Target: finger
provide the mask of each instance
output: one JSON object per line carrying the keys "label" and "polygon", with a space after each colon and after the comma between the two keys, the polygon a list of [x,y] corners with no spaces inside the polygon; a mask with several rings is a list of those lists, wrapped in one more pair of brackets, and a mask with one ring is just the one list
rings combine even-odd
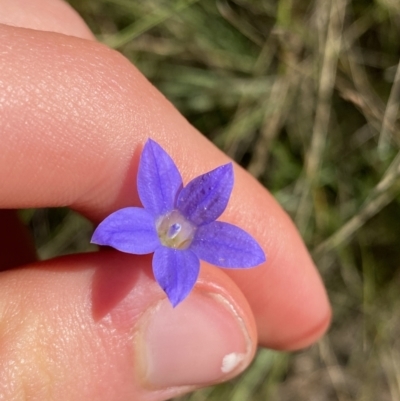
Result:
{"label": "finger", "polygon": [[0,288],[0,339],[1,347],[0,370],[0,393],[5,400],[23,399],[58,400],[106,400],[163,400],[190,391],[195,388],[226,380],[244,369],[253,357],[257,340],[255,327],[248,304],[235,284],[218,271],[205,266],[194,290],[184,303],[173,309],[152,277],[148,258],[131,256],[112,251],[64,258],[1,273]]}
{"label": "finger", "polygon": [[0,23],[18,27],[23,27],[37,30],[50,31],[93,40],[94,36],[78,14],[65,2],[60,0],[0,0]]}
{"label": "finger", "polygon": [[[122,56],[97,43],[45,32],[35,32],[1,26],[0,77],[8,84],[1,89],[2,107],[1,130],[3,150],[0,155],[1,189],[0,207],[28,207],[70,205],[97,222],[120,207],[139,204],[136,189],[137,162],[142,145],[149,136],[159,142],[174,159],[181,171],[185,182],[228,161],[227,157],[200,135],[146,79]],[[232,272],[225,270],[237,283],[249,301],[255,315],[262,344],[277,348],[296,348],[308,345],[322,334],[329,323],[330,310],[325,292],[314,266],[291,221],[271,196],[248,173],[235,166],[235,185],[231,200],[221,220],[236,224],[252,234],[266,251],[269,261],[261,267],[245,272]]]}
{"label": "finger", "polygon": [[[0,0],[0,23],[20,27],[56,32],[88,39],[94,39],[93,35],[81,18],[65,1],[53,0]],[[27,230],[21,223],[13,211],[0,210],[0,271],[32,262],[36,259],[36,255],[33,243]]]}

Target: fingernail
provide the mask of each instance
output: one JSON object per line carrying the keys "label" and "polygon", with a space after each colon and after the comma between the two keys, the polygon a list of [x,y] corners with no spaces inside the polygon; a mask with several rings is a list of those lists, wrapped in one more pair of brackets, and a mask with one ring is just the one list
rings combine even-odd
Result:
{"label": "fingernail", "polygon": [[182,386],[199,386],[222,381],[240,372],[249,364],[252,350],[250,337],[245,327],[244,323],[231,304],[219,294],[202,294],[193,292],[187,299],[174,309],[167,300],[163,300],[143,318],[136,341],[139,368],[146,387],[158,389]]}

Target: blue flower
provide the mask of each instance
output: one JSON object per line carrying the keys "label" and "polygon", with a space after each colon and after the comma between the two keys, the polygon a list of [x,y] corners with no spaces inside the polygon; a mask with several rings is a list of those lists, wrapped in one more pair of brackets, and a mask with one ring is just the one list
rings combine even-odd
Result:
{"label": "blue flower", "polygon": [[227,268],[249,268],[260,264],[266,260],[264,252],[255,240],[239,227],[223,222],[215,221],[226,208],[233,186],[234,179],[232,163],[226,164],[196,178],[183,187],[181,175],[171,157],[154,141],[149,139],[144,146],[139,165],[137,182],[139,196],[144,208],[134,207],[123,208],[113,213],[100,223],[93,235],[91,242],[100,245],[108,245],[120,251],[140,255],[154,252],[152,264],[155,278],[167,295],[174,307],[185,299],[193,288],[198,277],[201,259],[214,265]]}

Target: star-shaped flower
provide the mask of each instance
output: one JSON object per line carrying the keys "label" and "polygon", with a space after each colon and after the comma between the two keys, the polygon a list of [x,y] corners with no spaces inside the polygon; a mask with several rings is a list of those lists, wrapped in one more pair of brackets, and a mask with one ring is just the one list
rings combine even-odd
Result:
{"label": "star-shaped flower", "polygon": [[171,157],[154,141],[149,139],[144,146],[139,165],[137,183],[139,196],[144,208],[134,207],[123,208],[113,213],[100,223],[93,235],[91,242],[100,245],[108,245],[120,251],[140,255],[154,252],[152,264],[155,278],[167,295],[174,307],[185,299],[193,288],[198,277],[201,259],[214,265],[227,268],[249,268],[260,264],[266,260],[264,252],[255,240],[247,233],[238,227],[227,223],[215,221],[226,208],[233,186],[234,179],[232,163],[226,164],[196,178],[183,187],[181,175]]}

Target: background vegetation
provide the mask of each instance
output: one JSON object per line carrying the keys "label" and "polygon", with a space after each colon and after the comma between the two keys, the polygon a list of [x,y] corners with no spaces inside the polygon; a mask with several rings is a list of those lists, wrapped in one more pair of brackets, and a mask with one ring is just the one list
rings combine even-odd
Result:
{"label": "background vegetation", "polygon": [[[180,398],[184,400],[255,400],[303,401],[314,400],[400,400],[400,268],[400,152],[399,110],[400,90],[400,2],[396,0],[316,0],[312,1],[276,0],[69,0],[102,41],[122,52],[157,86],[196,127],[261,181],[274,195],[293,218],[312,252],[327,286],[334,310],[333,325],[328,335],[312,348],[293,354],[261,350],[251,368],[236,380]],[[41,257],[46,258],[61,254],[86,250],[91,227],[84,219],[63,209],[26,211],[24,217],[33,230]]]}

